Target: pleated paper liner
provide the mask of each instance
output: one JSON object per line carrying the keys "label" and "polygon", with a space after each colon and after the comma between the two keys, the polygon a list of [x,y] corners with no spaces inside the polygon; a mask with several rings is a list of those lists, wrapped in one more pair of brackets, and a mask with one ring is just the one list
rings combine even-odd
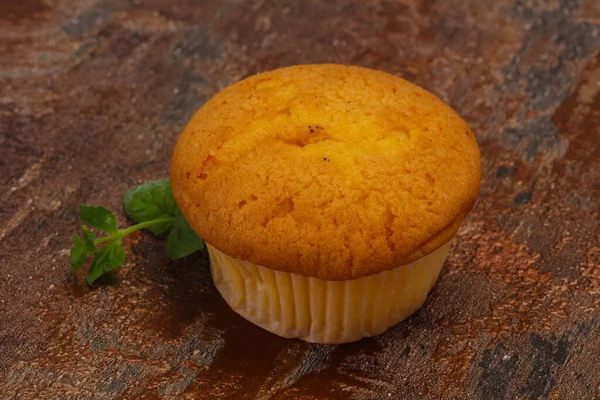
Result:
{"label": "pleated paper liner", "polygon": [[297,338],[316,343],[345,343],[380,334],[409,316],[422,306],[439,275],[450,247],[450,241],[432,253],[409,264],[376,274],[352,280],[338,281],[329,281],[292,273],[282,272],[231,257],[208,245],[213,279],[218,290],[232,309],[251,322],[277,335],[288,338]]}

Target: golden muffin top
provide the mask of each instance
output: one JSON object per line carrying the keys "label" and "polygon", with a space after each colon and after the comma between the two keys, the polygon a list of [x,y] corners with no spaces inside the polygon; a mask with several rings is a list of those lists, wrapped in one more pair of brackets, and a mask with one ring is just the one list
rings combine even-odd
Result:
{"label": "golden muffin top", "polygon": [[339,65],[322,64],[287,67],[249,77],[224,89],[196,112],[178,139],[173,155],[170,173],[174,197],[192,228],[210,244],[228,255],[274,269],[330,280],[352,279],[376,273],[409,263],[435,250],[451,239],[479,196],[480,155],[473,133],[464,121],[449,107],[429,92],[396,76],[370,69]]}

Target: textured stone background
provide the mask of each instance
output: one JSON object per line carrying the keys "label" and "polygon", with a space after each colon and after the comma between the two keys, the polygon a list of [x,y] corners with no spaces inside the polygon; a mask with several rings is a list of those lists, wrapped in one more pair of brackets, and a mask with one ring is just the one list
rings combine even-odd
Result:
{"label": "textured stone background", "polygon": [[[0,11],[0,399],[389,399],[599,399],[600,390],[600,4],[597,0],[303,0],[177,0],[3,0]],[[165,262],[162,242],[144,233],[127,242],[129,260],[107,286],[92,291],[68,271],[68,247],[78,222],[77,203],[100,204],[117,210],[122,224],[126,223],[120,201],[125,189],[137,183],[166,176],[173,142],[192,112],[220,88],[250,74],[280,66],[309,62],[339,62],[379,68],[405,77],[429,89],[453,106],[472,125],[482,149],[483,179],[480,201],[464,225],[440,280],[424,308],[407,321],[377,338],[342,346],[322,346],[274,337],[234,315],[213,289],[204,253],[179,262]]]}

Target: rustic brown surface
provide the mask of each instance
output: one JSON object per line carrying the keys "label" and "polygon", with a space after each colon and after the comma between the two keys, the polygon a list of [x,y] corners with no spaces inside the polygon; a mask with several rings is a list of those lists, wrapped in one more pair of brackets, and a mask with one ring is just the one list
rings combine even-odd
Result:
{"label": "rustic brown surface", "polygon": [[[438,1],[332,0],[328,1],[154,0],[11,0],[0,2],[0,397],[4,399],[147,399],[170,398],[243,399],[600,399],[600,4],[595,0],[458,0]],[[481,145],[484,172],[480,202],[463,226],[443,274],[424,308],[404,323],[377,338],[342,346],[322,346],[277,338],[233,315],[212,287],[204,253],[173,264],[163,260],[163,242],[143,233],[128,242],[129,260],[108,285],[92,291],[68,271],[68,247],[78,222],[77,203],[101,204],[119,211],[121,223],[126,223],[119,200],[125,190],[135,183],[166,176],[174,139],[193,111],[222,86],[255,72],[290,64],[328,61],[376,67],[405,77],[427,88],[451,104],[471,125]]]}

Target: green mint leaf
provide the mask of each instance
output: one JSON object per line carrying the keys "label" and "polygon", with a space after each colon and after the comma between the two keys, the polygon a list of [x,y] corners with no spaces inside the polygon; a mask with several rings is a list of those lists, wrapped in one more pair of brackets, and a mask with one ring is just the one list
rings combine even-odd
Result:
{"label": "green mint leaf", "polygon": [[88,226],[83,225],[82,227],[83,241],[86,251],[90,254],[97,252],[98,250],[95,245],[95,241],[96,237],[95,233],[91,231],[86,227]]}
{"label": "green mint leaf", "polygon": [[75,233],[74,235],[73,242],[70,253],[70,259],[71,271],[76,271],[80,269],[84,264],[88,254],[86,247],[83,241]]}
{"label": "green mint leaf", "polygon": [[91,263],[86,280],[89,286],[94,286],[95,281],[104,274],[117,268],[125,262],[126,255],[121,243],[121,239],[119,239],[109,243],[104,247],[100,251]]}
{"label": "green mint leaf", "polygon": [[82,226],[83,240],[81,240],[75,233],[74,235],[73,246],[72,244],[70,256],[71,270],[74,271],[81,269],[88,255],[92,254],[98,251],[94,243],[95,238],[95,234],[89,230],[86,226]]}
{"label": "green mint leaf", "polygon": [[181,211],[177,207],[175,215],[175,219],[173,224],[173,228],[167,237],[166,250],[167,257],[172,260],[182,258],[203,248],[204,246],[204,242],[190,226],[184,217]]}
{"label": "green mint leaf", "polygon": [[[128,216],[139,223],[174,216],[177,206],[173,197],[169,179],[164,179],[141,184],[130,189],[125,193],[123,201],[125,210]],[[161,224],[156,224],[146,228],[145,229],[158,236],[166,235],[170,231],[173,226],[173,222],[166,222]]]}
{"label": "green mint leaf", "polygon": [[81,220],[98,229],[104,232],[114,233],[118,230],[117,226],[116,219],[113,213],[107,209],[103,207],[96,207],[83,205],[79,205],[79,212]]}

